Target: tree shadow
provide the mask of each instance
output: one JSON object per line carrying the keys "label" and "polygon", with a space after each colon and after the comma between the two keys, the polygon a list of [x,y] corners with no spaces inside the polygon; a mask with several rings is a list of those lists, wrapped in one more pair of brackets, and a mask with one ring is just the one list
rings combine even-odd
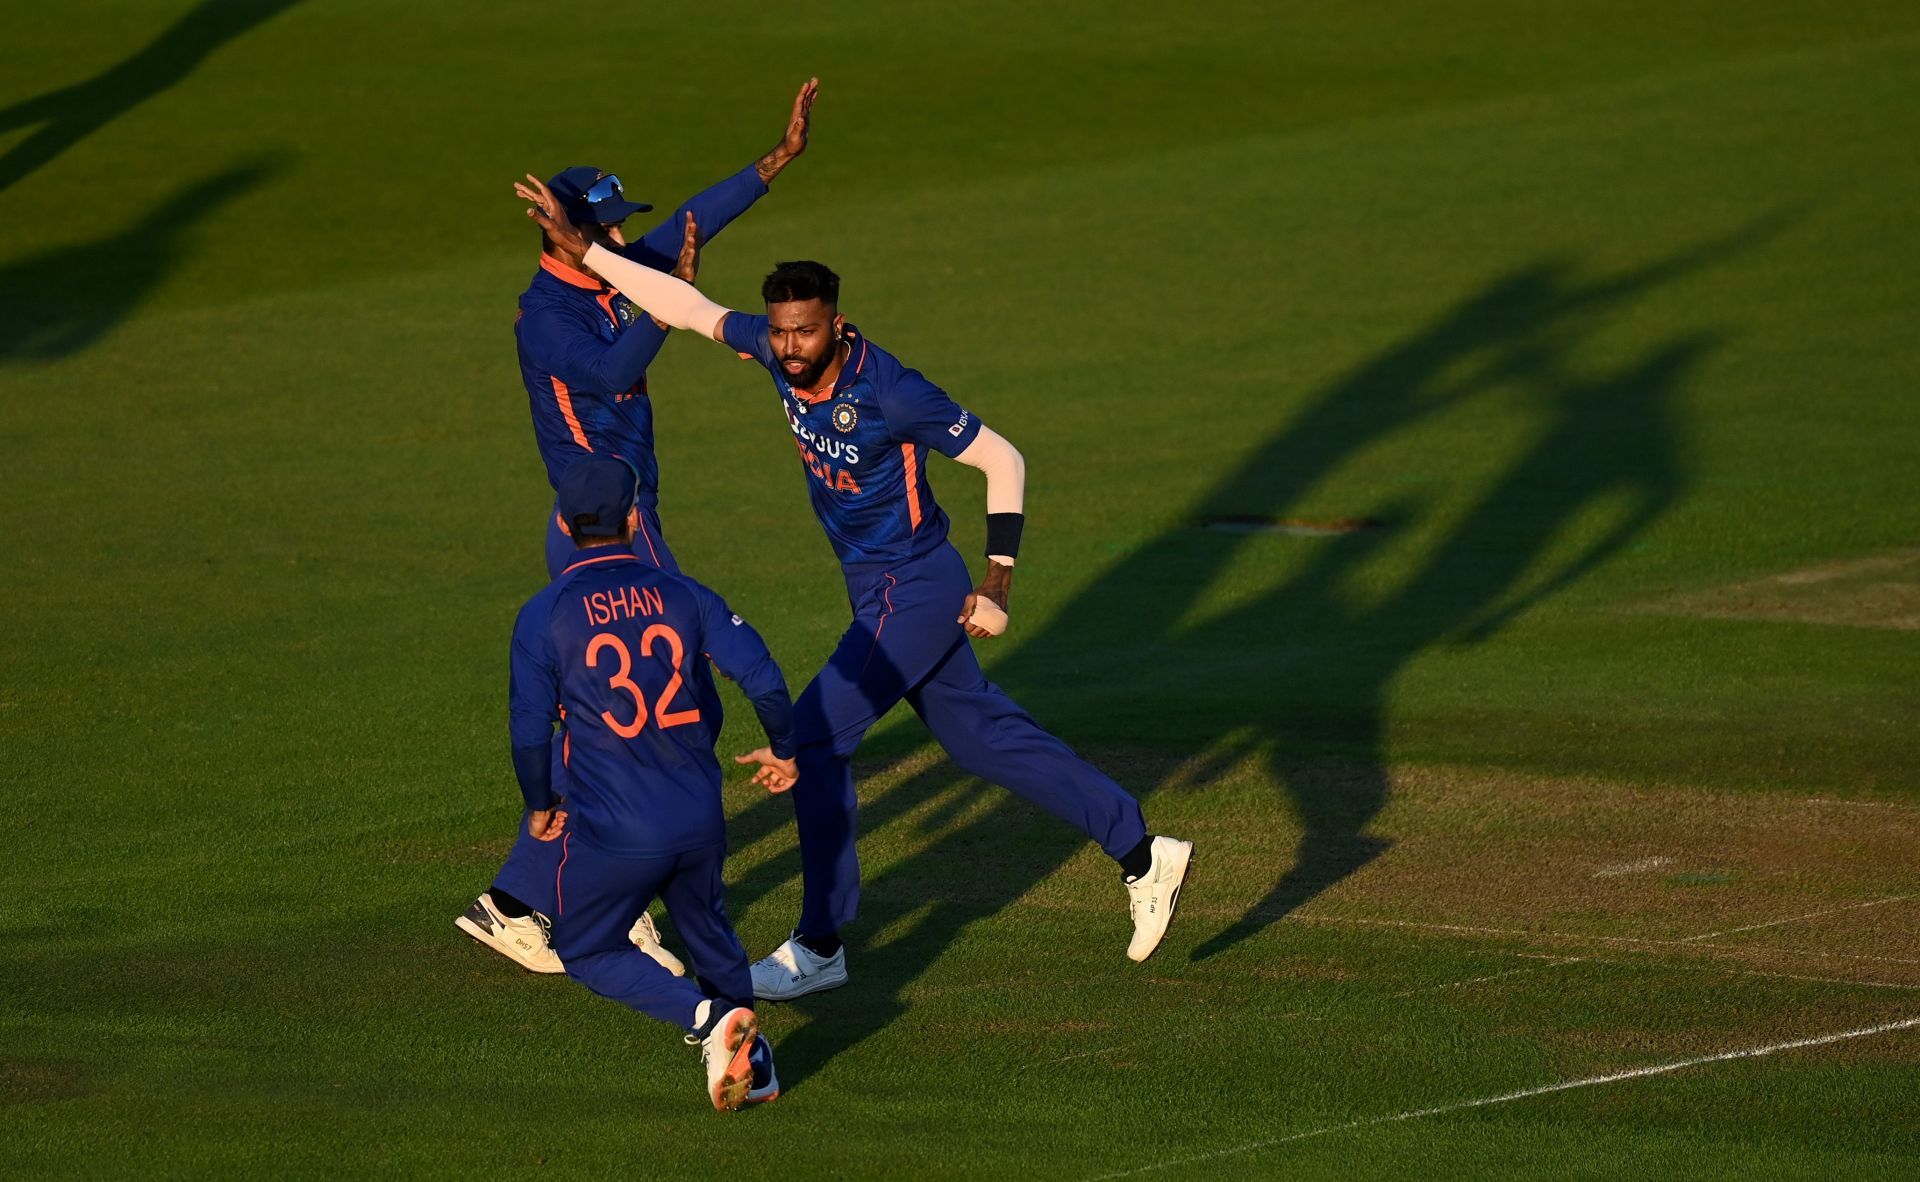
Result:
{"label": "tree shadow", "polygon": [[[1151,661],[1155,693],[1179,696],[1192,740],[1178,779],[1201,784],[1252,757],[1285,789],[1303,833],[1293,850],[1274,850],[1278,881],[1237,920],[1202,941],[1195,960],[1227,951],[1382,855],[1391,843],[1367,831],[1389,796],[1386,696],[1409,662],[1438,643],[1477,644],[1606,561],[1674,504],[1687,486],[1679,396],[1721,336],[1703,331],[1679,333],[1635,359],[1598,373],[1578,355],[1606,318],[1683,276],[1718,263],[1780,231],[1783,216],[1624,273],[1591,277],[1570,259],[1547,259],[1510,272],[1318,392],[1301,411],[1195,502],[1190,520],[1153,538],[1095,580],[993,671],[1046,722],[1045,700],[1065,682],[1132,684]],[[984,812],[867,880],[859,931],[888,933],[884,946],[856,947],[859,1004],[843,1008],[831,995],[802,999],[795,1008],[821,1017],[782,1041],[779,1056],[796,1083],[906,1010],[905,990],[975,921],[997,914],[1085,847],[1083,837],[996,788]],[[1264,591],[1236,596],[1228,610],[1193,621],[1214,586],[1255,547],[1282,544],[1270,531],[1201,529],[1204,519],[1275,521],[1361,452],[1438,416],[1493,398],[1518,399],[1532,431],[1514,459],[1486,464],[1483,494],[1424,548],[1396,587],[1377,599],[1356,593],[1356,578],[1442,509],[1434,495],[1403,491],[1375,512],[1388,526],[1310,541],[1318,550]],[[878,811],[901,814],[962,775],[943,762],[869,805],[861,829],[871,831]],[[782,858],[756,869],[760,892],[798,861]],[[1115,884],[1115,958],[1125,938],[1124,896]],[[1611,515],[1596,532],[1579,532],[1599,512]],[[1167,784],[1172,762],[1149,773]],[[1071,653],[1076,666],[1063,672],[1058,653]]]}
{"label": "tree shadow", "polygon": [[278,157],[267,157],[227,169],[181,188],[135,223],[90,243],[52,249],[0,266],[0,366],[9,362],[46,362],[83,351],[132,314],[186,254],[188,233],[229,203],[263,183],[286,167]]}
{"label": "tree shadow", "polygon": [[9,188],[118,117],[183,80],[217,49],[294,5],[300,0],[203,0],[144,47],[90,79],[14,103],[0,111],[0,134],[39,124],[39,129],[0,157],[0,192]]}

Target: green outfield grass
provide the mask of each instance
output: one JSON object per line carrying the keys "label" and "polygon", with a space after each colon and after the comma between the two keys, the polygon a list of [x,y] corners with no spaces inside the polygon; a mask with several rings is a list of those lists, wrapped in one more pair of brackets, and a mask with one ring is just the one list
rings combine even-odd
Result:
{"label": "green outfield grass", "polygon": [[[1920,9],[1897,3],[1100,6],[922,5],[663,11],[174,1],[9,10],[0,20],[0,551],[0,1173],[40,1176],[627,1174],[648,1177],[1911,1177],[1919,1166],[1920,940],[1920,344]],[[846,989],[764,1012],[788,1094],[738,1118],[708,1111],[678,1036],[562,980],[524,976],[450,926],[505,854],[518,806],[503,727],[507,628],[542,576],[543,483],[509,330],[537,249],[508,185],[590,160],[665,207],[771,147],[806,76],[823,78],[812,150],[704,256],[703,287],[744,307],[775,258],[818,257],[842,272],[849,317],[1016,442],[1029,458],[1029,523],[1008,636],[980,648],[992,678],[1143,797],[1153,825],[1196,840],[1199,862],[1167,946],[1145,967],[1125,961],[1126,902],[1105,859],[1035,810],[947,764],[905,711],[877,730],[861,759],[866,894]],[[845,625],[845,599],[763,374],[683,339],[655,365],[665,529],[682,562],[760,626],[798,690]],[[731,783],[733,914],[754,956],[783,937],[799,903],[790,806]],[[979,477],[945,464],[931,474],[968,556],[981,546]],[[1208,518],[1375,523],[1328,536],[1202,528]],[[757,738],[736,695],[728,749]]]}

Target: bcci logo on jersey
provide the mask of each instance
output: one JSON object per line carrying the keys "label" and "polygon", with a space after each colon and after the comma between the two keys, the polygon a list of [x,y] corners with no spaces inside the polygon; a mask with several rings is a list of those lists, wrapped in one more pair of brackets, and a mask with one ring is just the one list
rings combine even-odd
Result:
{"label": "bcci logo on jersey", "polygon": [[842,433],[850,433],[855,427],[858,420],[857,408],[853,405],[848,403],[840,403],[834,407],[831,418],[832,423],[836,430]]}
{"label": "bcci logo on jersey", "polygon": [[639,309],[633,302],[623,295],[616,297],[613,303],[616,314],[622,326],[630,326],[638,315]]}

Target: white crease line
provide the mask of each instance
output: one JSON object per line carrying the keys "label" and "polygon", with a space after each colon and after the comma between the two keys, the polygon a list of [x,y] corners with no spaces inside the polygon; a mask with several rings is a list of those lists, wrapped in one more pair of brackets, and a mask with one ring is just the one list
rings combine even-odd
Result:
{"label": "white crease line", "polygon": [[1891,809],[1905,811],[1920,810],[1920,805],[1883,801],[1862,801],[1827,798],[1808,798],[1805,803],[1851,807]]}
{"label": "white crease line", "polygon": [[1542,934],[1521,929],[1512,929],[1393,920],[1305,915],[1297,912],[1288,918],[1295,921],[1338,924],[1399,927],[1426,930],[1435,930],[1483,934],[1525,936],[1537,936]]}
{"label": "white crease line", "polygon": [[1389,995],[1393,999],[1407,998],[1428,993],[1440,992],[1519,975],[1541,972],[1548,969],[1581,962],[1588,959],[1584,957],[1554,959],[1545,964],[1533,966],[1525,966],[1489,975],[1440,985],[1417,988]]}
{"label": "white crease line", "polygon": [[1822,917],[1912,899],[1913,895],[1902,895],[1770,921],[1684,938],[1673,943],[1689,943]]}
{"label": "white crease line", "polygon": [[1641,859],[1636,861],[1606,866],[1594,872],[1591,877],[1596,879],[1614,877],[1649,872],[1673,864],[1673,857],[1659,856]]}
{"label": "white crease line", "polygon": [[1109,1053],[1122,1049],[1117,1045],[1090,1051],[1078,1053],[1055,1059],[1027,1064],[1017,1070],[1016,1074],[1033,1067],[1049,1066]]}
{"label": "white crease line", "polygon": [[1885,1024],[1722,1053],[1531,1088],[1478,1099],[1359,1120],[1250,1143],[1230,1148],[1097,1176],[1089,1182],[1133,1176],[1172,1167],[1190,1165],[1329,1134],[1506,1103],[1547,1094],[1670,1073],[1697,1066],[1738,1059],[1762,1057],[1784,1051],[1826,1045],[1920,1026],[1920,1016]]}

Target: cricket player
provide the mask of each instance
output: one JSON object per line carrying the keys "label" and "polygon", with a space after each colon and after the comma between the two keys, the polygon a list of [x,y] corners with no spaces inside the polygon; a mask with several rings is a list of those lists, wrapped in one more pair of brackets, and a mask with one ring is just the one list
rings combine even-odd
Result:
{"label": "cricket player", "polygon": [[[777,792],[793,785],[792,708],[783,675],[760,637],[710,589],[638,557],[632,550],[640,519],[635,474],[623,459],[592,454],[571,465],[557,482],[557,503],[576,547],[570,563],[521,609],[514,626],[510,654],[510,728],[514,763],[533,839],[558,847],[553,941],[569,975],[597,993],[687,1030],[686,1041],[702,1048],[710,1100],[725,1111],[778,1097],[771,1050],[758,1033],[748,960],[725,911],[722,873],[726,847],[720,769],[714,751],[724,716],[706,660],[737,682],[752,703],[769,743],[736,761],[757,764],[755,781]],[[698,983],[674,974],[629,940],[628,926],[658,896],[684,939]],[[572,789],[564,804],[552,790],[549,743],[565,717]]]}
{"label": "cricket player", "polygon": [[[802,694],[796,709],[799,779],[793,794],[803,867],[803,912],[791,938],[754,967],[755,993],[764,1000],[786,1000],[846,983],[846,957],[838,932],[855,917],[859,888],[850,757],[867,730],[904,698],[962,769],[1010,789],[1081,830],[1119,863],[1134,922],[1128,957],[1141,962],[1158,949],[1191,861],[1191,843],[1148,834],[1138,804],[1126,791],[1040,727],[983,674],[968,641],[1001,631],[1023,525],[1024,462],[1016,449],[935,385],[866,338],[838,312],[839,277],[818,262],[782,263],[763,283],[764,317],[722,308],[679,279],[630,263],[559,219],[557,200],[532,176],[515,191],[535,204],[528,215],[654,317],[721,342],[770,371],[801,458],[812,506],[842,564],[854,618],[833,655]],[[973,588],[964,561],[947,540],[948,520],[934,499],[925,468],[929,450],[983,470],[987,479],[987,573]]]}
{"label": "cricket player", "polygon": [[[551,485],[578,459],[587,455],[614,455],[628,462],[638,475],[639,523],[633,544],[635,554],[670,573],[679,570],[661,532],[657,508],[658,471],[646,371],[667,337],[666,325],[639,316],[633,305],[576,257],[558,255],[547,241],[530,287],[520,298],[515,328],[521,372],[529,399],[535,436]],[[589,167],[570,167],[548,182],[573,223],[594,226],[600,239],[630,262],[694,277],[698,247],[693,226],[710,238],[750,207],[806,148],[819,80],[811,78],[796,94],[782,140],[756,162],[691,198],[664,221],[629,243],[624,223],[653,206],[628,199],[619,176]],[[546,920],[553,908],[554,851],[522,831],[492,885],[456,921],[456,927],[535,972],[559,973],[565,970],[548,945]],[[571,560],[573,546],[557,508],[546,521],[546,560],[550,578]],[[643,913],[633,927],[634,940],[671,969],[680,963],[662,947],[651,919]],[[564,784],[563,736],[555,740],[553,776]]]}

